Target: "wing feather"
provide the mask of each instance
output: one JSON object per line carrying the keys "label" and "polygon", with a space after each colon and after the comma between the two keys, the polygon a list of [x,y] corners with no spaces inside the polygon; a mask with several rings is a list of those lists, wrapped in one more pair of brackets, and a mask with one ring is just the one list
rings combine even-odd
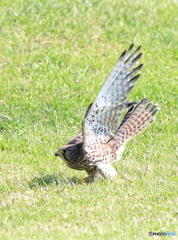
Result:
{"label": "wing feather", "polygon": [[118,61],[113,69],[110,73],[94,101],[90,106],[87,111],[83,120],[83,151],[86,152],[92,151],[94,148],[96,151],[96,145],[99,149],[100,145],[110,140],[111,137],[113,137],[112,131],[116,131],[116,125],[118,128],[118,117],[120,117],[121,113],[125,108],[124,102],[128,96],[134,85],[134,84],[138,79],[140,75],[134,75],[142,68],[143,64],[136,66],[135,65],[140,59],[142,55],[139,51],[141,47],[138,47],[132,54],[131,51],[133,50],[134,44],[132,44],[128,50],[123,52],[119,58]]}
{"label": "wing feather", "polygon": [[80,133],[79,133],[74,137],[67,142],[66,145],[75,144],[77,144],[83,141],[83,135],[81,131]]}

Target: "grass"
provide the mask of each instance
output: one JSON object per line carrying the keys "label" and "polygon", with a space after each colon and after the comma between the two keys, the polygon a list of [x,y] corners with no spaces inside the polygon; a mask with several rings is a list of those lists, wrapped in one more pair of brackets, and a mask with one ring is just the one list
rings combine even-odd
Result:
{"label": "grass", "polygon": [[[176,232],[177,237],[164,237],[164,239],[178,239],[178,195],[178,166],[177,162],[178,154],[178,131],[176,127],[178,110],[177,85],[178,76],[177,63],[178,59],[177,6],[177,1],[147,1],[139,0],[131,1],[101,0],[71,1],[43,0],[37,1],[25,0],[2,0],[0,4],[1,51],[0,118],[1,129],[0,158],[0,192],[1,211],[0,224],[0,239],[27,240],[40,239],[113,239],[158,239],[149,237],[147,232]],[[129,47],[133,41],[137,46],[142,45],[144,67],[142,71],[142,75],[128,99],[138,101],[147,96],[161,107],[156,121],[151,127],[128,143],[126,150],[121,160],[114,165],[119,175],[112,181],[101,181],[91,184],[76,184],[77,180],[87,175],[83,172],[75,171],[66,167],[62,161],[54,157],[54,153],[59,146],[63,144],[81,129],[81,121],[87,107],[93,100],[108,73],[123,50]]]}

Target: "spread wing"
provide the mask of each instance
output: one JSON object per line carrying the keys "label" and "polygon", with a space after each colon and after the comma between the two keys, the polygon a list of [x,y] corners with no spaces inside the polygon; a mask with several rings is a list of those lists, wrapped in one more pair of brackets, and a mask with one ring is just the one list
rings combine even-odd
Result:
{"label": "spread wing", "polygon": [[141,64],[136,67],[135,66],[141,57],[142,54],[139,51],[141,47],[139,47],[132,53],[134,45],[133,43],[128,50],[123,52],[118,61],[113,69],[110,73],[94,101],[89,107],[84,117],[83,122],[83,150],[86,154],[86,152],[96,151],[100,146],[110,140],[113,135],[111,131],[116,131],[118,127],[118,117],[120,117],[121,113],[125,108],[124,102],[128,96],[134,85],[140,75],[135,75],[141,68],[144,64]]}

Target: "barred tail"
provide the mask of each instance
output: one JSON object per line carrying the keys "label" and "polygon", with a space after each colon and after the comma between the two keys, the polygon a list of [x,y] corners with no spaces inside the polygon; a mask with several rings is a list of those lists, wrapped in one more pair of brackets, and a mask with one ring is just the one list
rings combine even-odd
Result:
{"label": "barred tail", "polygon": [[120,143],[122,144],[128,141],[136,135],[140,133],[143,129],[147,128],[154,120],[154,118],[153,116],[158,112],[159,108],[158,108],[150,102],[148,104],[148,100],[149,99],[145,98],[134,108],[134,106],[131,107],[126,114],[118,129],[115,134],[115,135]]}

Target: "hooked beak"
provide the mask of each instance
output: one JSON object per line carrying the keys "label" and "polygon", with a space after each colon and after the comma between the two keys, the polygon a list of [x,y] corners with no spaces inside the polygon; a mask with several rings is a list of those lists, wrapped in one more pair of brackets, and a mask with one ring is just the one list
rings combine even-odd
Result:
{"label": "hooked beak", "polygon": [[62,150],[60,149],[59,148],[55,154],[55,156],[62,156]]}

